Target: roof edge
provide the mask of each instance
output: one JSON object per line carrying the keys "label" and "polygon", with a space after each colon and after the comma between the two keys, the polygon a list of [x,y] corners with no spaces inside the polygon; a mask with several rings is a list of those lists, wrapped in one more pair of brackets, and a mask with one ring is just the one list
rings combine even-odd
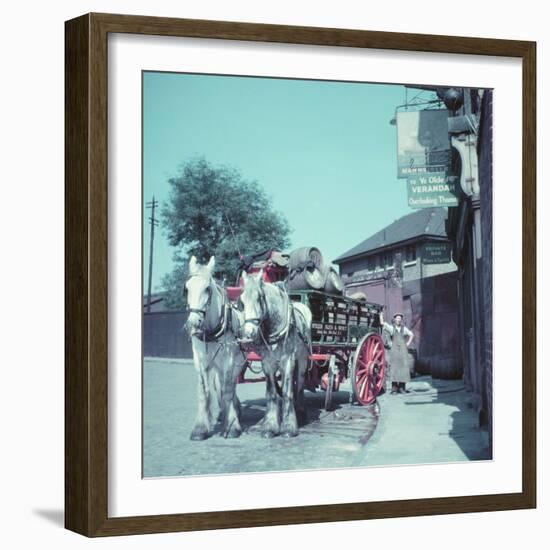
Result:
{"label": "roof edge", "polygon": [[423,234],[422,235],[399,241],[383,246],[364,251],[348,256],[340,256],[331,262],[335,264],[340,264],[344,262],[373,254],[383,250],[386,248],[392,248],[417,241],[433,240],[440,241],[450,242],[450,238],[439,235]]}

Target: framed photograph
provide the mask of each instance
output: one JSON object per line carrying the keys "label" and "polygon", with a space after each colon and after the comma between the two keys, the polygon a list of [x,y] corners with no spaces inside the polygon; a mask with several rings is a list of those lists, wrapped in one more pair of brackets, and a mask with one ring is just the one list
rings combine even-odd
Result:
{"label": "framed photograph", "polygon": [[65,414],[66,528],[88,536],[102,536],[532,508],[536,506],[536,229],[536,44],[520,41],[89,13],[66,23],[66,311]]}

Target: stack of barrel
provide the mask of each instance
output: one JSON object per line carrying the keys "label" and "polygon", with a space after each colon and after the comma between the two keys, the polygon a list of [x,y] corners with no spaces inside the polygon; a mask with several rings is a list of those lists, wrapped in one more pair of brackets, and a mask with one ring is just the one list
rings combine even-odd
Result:
{"label": "stack of barrel", "polygon": [[289,274],[287,278],[287,288],[290,290],[318,290],[333,294],[341,295],[344,289],[344,285],[342,280],[334,268],[329,265],[325,266],[322,255],[319,249],[314,247],[303,247],[295,250],[290,253],[289,262]]}

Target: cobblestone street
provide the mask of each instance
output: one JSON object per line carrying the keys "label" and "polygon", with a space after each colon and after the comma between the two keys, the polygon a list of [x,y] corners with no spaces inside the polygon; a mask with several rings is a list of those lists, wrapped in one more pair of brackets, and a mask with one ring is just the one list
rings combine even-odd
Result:
{"label": "cobblestone street", "polygon": [[334,411],[324,411],[324,392],[306,393],[308,423],[301,427],[299,436],[290,440],[280,437],[268,440],[261,437],[258,425],[265,411],[264,383],[241,384],[237,389],[242,406],[243,435],[237,439],[224,439],[216,433],[206,441],[197,442],[188,440],[196,414],[196,375],[191,361],[178,361],[146,359],[144,363],[144,455],[144,477],[177,476],[337,468],[489,459],[490,453],[486,439],[477,426],[474,411],[468,407],[468,396],[461,381],[432,381],[431,377],[418,378],[409,384],[411,392],[405,395],[382,394],[376,404],[366,407],[349,404],[349,385],[344,384],[334,396]]}

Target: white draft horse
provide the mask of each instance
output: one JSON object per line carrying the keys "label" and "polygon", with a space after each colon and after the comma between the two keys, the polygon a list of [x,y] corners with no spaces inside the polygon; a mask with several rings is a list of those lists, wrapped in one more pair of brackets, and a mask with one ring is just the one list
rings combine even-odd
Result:
{"label": "white draft horse", "polygon": [[219,407],[222,419],[222,428],[221,435],[232,438],[241,436],[242,431],[240,420],[240,405],[236,391],[237,380],[242,364],[243,356],[236,338],[243,323],[242,314],[230,304],[224,289],[217,284],[212,276],[216,258],[211,257],[207,265],[199,265],[194,255],[189,262],[189,277],[185,284],[189,314],[185,325],[192,341],[194,365],[198,375],[198,408],[196,420],[191,435],[191,440],[204,440],[212,434],[216,422],[215,413],[215,406]]}
{"label": "white draft horse", "polygon": [[[287,437],[298,436],[298,415],[303,422],[306,414],[304,399],[304,379],[309,359],[311,338],[311,313],[308,307],[302,304],[292,302],[284,289],[280,285],[264,282],[262,271],[255,275],[242,274],[244,284],[241,296],[245,316],[242,343],[252,346],[262,358],[262,365],[266,380],[266,402],[267,408],[262,427],[262,435],[268,439],[280,434]],[[283,388],[279,388],[276,378],[277,373],[281,374]]]}

